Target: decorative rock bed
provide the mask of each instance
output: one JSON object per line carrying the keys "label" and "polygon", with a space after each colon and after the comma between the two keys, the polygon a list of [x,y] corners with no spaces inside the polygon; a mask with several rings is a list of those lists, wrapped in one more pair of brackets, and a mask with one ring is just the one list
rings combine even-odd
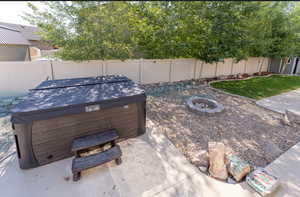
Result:
{"label": "decorative rock bed", "polygon": [[0,118],[3,117],[10,115],[10,111],[13,106],[18,103],[23,99],[23,96],[14,96],[10,97],[0,98]]}
{"label": "decorative rock bed", "polygon": [[[300,140],[300,133],[299,126],[294,126],[294,124],[283,124],[284,115],[273,112],[260,107],[250,100],[240,97],[232,96],[215,90],[207,85],[207,81],[196,81],[192,80],[178,83],[165,83],[144,85],[147,93],[147,117],[158,125],[161,130],[186,157],[193,164],[201,171],[206,174],[210,175],[208,171],[209,166],[208,149],[208,142],[213,141],[222,142],[226,146],[226,150],[233,153],[253,167],[259,166],[264,167]],[[223,112],[212,115],[197,115],[203,112],[191,113],[187,104],[188,98],[197,97],[210,99],[216,101],[224,106]],[[230,183],[237,183],[230,175],[225,182]],[[209,106],[201,103],[200,108]]]}
{"label": "decorative rock bed", "polygon": [[207,115],[211,115],[222,112],[224,110],[224,106],[216,101],[208,98],[196,96],[191,96],[187,101],[187,105],[190,110],[202,115],[209,114]]}
{"label": "decorative rock bed", "polygon": [[154,96],[159,97],[174,91],[182,91],[199,87],[199,85],[201,85],[205,84],[205,80],[185,80],[187,81],[171,82],[165,82],[142,85],[143,89],[145,89],[147,95],[150,96]]}

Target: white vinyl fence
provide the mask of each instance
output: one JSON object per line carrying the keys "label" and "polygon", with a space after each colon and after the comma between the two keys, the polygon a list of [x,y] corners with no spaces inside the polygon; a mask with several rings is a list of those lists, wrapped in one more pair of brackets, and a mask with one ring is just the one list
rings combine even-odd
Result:
{"label": "white vinyl fence", "polygon": [[260,71],[267,71],[269,60],[266,58],[249,58],[248,60],[244,60],[237,63],[231,59],[227,59],[223,62],[208,64],[199,60],[193,59],[153,59],[127,60],[123,61],[119,60],[109,60],[105,61],[97,60],[81,62],[63,61],[43,61],[21,62],[0,62],[0,96],[11,96],[19,93],[23,93],[37,85],[44,80],[49,79],[58,79],[80,77],[100,76],[102,75],[121,74],[125,75],[135,81],[144,84],[160,82],[172,82],[192,79],[205,78],[242,73],[246,73],[251,74]]}

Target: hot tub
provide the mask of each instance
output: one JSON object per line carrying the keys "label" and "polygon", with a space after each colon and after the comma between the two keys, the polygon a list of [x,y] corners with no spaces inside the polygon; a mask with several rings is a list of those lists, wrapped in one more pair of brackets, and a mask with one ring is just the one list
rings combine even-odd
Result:
{"label": "hot tub", "polygon": [[30,90],[25,99],[13,108],[11,120],[13,126],[20,168],[25,169],[31,168],[46,164],[72,156],[71,150],[71,144],[74,138],[97,133],[111,129],[116,129],[121,140],[138,136],[145,133],[145,112],[146,96],[144,90],[131,80],[124,76],[114,75],[108,76],[54,80],[48,80],[43,82],[34,89]]}

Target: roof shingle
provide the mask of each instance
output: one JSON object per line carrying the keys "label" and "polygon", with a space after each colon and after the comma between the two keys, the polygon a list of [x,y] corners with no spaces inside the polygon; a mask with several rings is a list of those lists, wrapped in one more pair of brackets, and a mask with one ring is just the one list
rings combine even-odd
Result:
{"label": "roof shingle", "polygon": [[38,27],[28,26],[16,24],[1,22],[0,21],[0,26],[3,26],[17,30],[23,35],[23,37],[27,39],[28,40],[41,40],[41,36],[37,33],[40,31]]}
{"label": "roof shingle", "polygon": [[13,28],[0,25],[0,45],[30,45],[26,38],[24,38],[20,31],[17,30]]}

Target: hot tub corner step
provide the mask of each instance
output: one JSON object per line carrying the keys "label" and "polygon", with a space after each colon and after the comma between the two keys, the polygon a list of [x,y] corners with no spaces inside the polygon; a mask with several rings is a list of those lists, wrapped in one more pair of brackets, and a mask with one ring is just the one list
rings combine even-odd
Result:
{"label": "hot tub corner step", "polygon": [[106,131],[82,137],[77,138],[73,140],[71,151],[74,152],[97,146],[100,145],[107,144],[105,143],[111,142],[119,138],[119,136],[116,130],[114,129]]}
{"label": "hot tub corner step", "polygon": [[84,170],[95,167],[102,164],[109,162],[113,160],[116,160],[117,164],[120,164],[121,158],[122,153],[120,148],[119,145],[117,145],[105,151],[95,154],[84,157],[78,157],[73,159],[72,166],[72,172],[75,173],[79,173]]}

